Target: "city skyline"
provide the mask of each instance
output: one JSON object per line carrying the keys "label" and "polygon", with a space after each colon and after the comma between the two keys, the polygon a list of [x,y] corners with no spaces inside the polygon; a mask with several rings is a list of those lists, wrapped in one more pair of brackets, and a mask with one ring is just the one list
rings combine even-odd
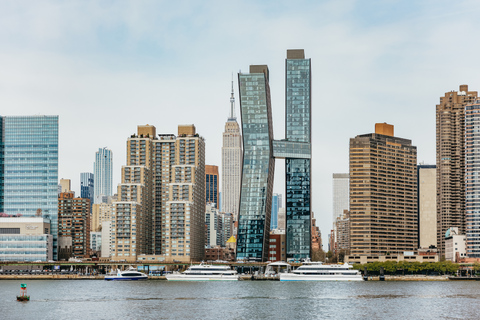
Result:
{"label": "city skyline", "polygon": [[[2,115],[60,114],[59,177],[71,179],[74,191],[79,195],[79,172],[91,172],[91,159],[98,146],[107,146],[115,154],[113,190],[120,181],[120,167],[125,161],[125,141],[138,124],[155,123],[159,133],[175,132],[177,122],[194,123],[206,140],[206,163],[221,165],[221,144],[223,125],[228,113],[228,93],[232,71],[247,70],[250,63],[268,64],[271,70],[272,104],[274,138],[283,137],[284,93],[278,89],[284,87],[283,61],[286,49],[303,47],[312,61],[312,142],[312,196],[320,198],[311,204],[325,241],[332,224],[331,173],[348,171],[348,139],[358,134],[371,132],[371,123],[383,121],[397,125],[399,136],[409,137],[418,148],[418,161],[435,165],[435,106],[440,95],[467,83],[472,90],[480,89],[480,80],[475,76],[480,64],[474,55],[476,44],[471,44],[472,32],[480,27],[475,14],[478,10],[473,2],[461,1],[453,8],[446,3],[380,3],[364,5],[354,1],[345,3],[304,1],[300,7],[281,1],[272,13],[270,3],[234,3],[182,5],[178,4],[117,5],[38,3],[8,5],[0,3],[1,68],[0,83],[2,104],[9,107]],[[274,192],[283,193],[284,164],[277,160]],[[445,46],[445,39],[455,38],[456,46]],[[177,99],[186,92],[196,99]],[[146,112],[132,112],[136,107]],[[461,64],[468,60],[468,67]]]}

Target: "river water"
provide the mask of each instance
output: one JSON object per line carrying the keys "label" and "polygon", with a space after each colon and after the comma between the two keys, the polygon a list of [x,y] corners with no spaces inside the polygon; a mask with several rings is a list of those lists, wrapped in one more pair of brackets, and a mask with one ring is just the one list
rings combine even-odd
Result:
{"label": "river water", "polygon": [[[480,319],[480,281],[434,281],[344,282],[288,282],[266,281],[212,282],[180,282],[158,281],[110,282],[98,280],[0,280],[0,319],[346,319]],[[16,302],[16,296],[20,290],[20,283],[27,283],[31,302]]]}

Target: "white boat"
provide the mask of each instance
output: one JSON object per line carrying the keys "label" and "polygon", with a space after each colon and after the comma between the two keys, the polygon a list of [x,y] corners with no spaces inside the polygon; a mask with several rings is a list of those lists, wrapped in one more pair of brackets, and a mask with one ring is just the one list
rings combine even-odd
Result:
{"label": "white boat", "polygon": [[307,260],[300,267],[289,273],[280,273],[280,281],[363,281],[360,271],[353,269],[352,265],[346,264],[324,264],[321,262],[312,262]]}
{"label": "white boat", "polygon": [[131,267],[129,269],[125,271],[121,271],[117,268],[117,273],[112,275],[106,275],[104,279],[104,280],[111,281],[115,281],[136,280],[147,280],[148,276],[138,271],[135,268]]}
{"label": "white boat", "polygon": [[229,266],[217,265],[212,265],[202,263],[197,265],[190,266],[187,270],[182,273],[174,273],[166,275],[167,280],[174,281],[208,281],[212,280],[227,281],[237,281],[239,277],[236,270],[232,270]]}

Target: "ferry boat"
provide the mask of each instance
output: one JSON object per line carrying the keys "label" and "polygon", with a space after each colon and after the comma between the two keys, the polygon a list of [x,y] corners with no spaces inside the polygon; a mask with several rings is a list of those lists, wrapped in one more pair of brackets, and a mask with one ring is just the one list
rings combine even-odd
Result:
{"label": "ferry boat", "polygon": [[208,281],[212,280],[227,281],[237,281],[239,278],[238,274],[236,270],[232,270],[229,266],[217,265],[211,265],[202,263],[197,265],[190,266],[187,270],[182,273],[174,273],[166,275],[167,280],[174,281]]}
{"label": "ferry boat", "polygon": [[363,281],[360,271],[353,269],[352,265],[346,264],[337,264],[327,265],[320,262],[312,262],[307,259],[302,265],[292,272],[280,274],[280,281]]}
{"label": "ferry boat", "polygon": [[129,269],[125,271],[121,271],[117,268],[117,273],[113,275],[109,275],[105,276],[104,280],[111,281],[115,281],[136,280],[147,280],[148,276],[143,273],[139,272],[135,269],[135,268],[131,267]]}

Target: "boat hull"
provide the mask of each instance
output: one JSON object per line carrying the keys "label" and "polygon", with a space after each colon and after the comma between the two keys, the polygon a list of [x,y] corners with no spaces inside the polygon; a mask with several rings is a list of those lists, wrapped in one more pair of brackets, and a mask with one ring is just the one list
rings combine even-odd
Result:
{"label": "boat hull", "polygon": [[114,276],[110,277],[105,277],[104,280],[109,281],[131,281],[144,280],[148,280],[148,276],[136,277],[123,277]]}
{"label": "boat hull", "polygon": [[167,280],[172,281],[238,281],[238,275],[193,275],[175,274],[171,274],[166,276]]}
{"label": "boat hull", "polygon": [[333,276],[311,275],[307,275],[287,274],[281,274],[280,277],[280,281],[344,281],[363,281],[362,275],[346,276],[337,276],[331,275]]}

